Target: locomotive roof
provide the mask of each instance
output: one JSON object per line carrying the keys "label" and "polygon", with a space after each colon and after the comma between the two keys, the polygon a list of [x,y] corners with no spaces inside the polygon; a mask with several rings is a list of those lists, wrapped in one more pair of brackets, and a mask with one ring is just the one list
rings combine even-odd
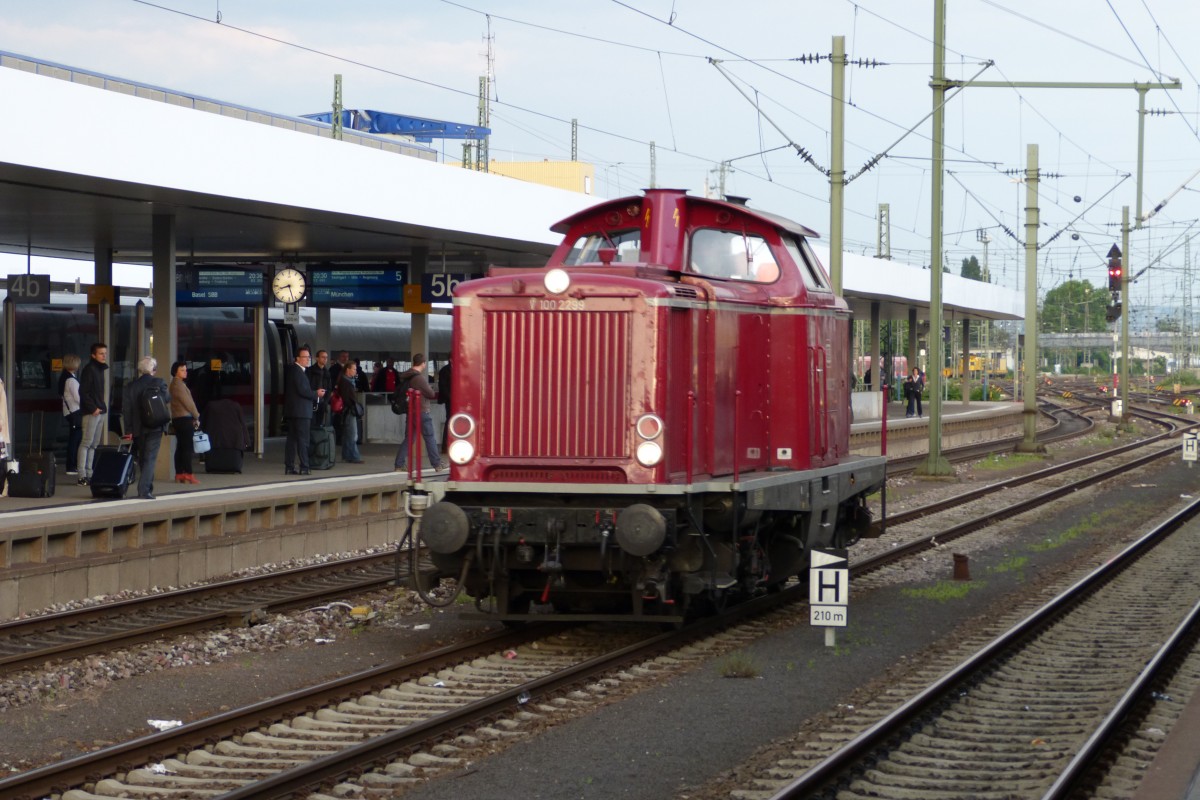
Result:
{"label": "locomotive roof", "polygon": [[[809,238],[820,238],[820,234],[811,229],[792,220],[772,213],[756,210],[739,203],[734,203],[723,200],[687,195],[685,191],[680,191],[686,201],[691,205],[720,207],[739,215],[753,217],[791,233]],[[642,202],[645,196],[635,195],[602,202],[563,219],[551,226],[551,230],[556,233],[565,234],[574,225],[595,216],[602,215],[608,211],[624,208],[632,202]]]}

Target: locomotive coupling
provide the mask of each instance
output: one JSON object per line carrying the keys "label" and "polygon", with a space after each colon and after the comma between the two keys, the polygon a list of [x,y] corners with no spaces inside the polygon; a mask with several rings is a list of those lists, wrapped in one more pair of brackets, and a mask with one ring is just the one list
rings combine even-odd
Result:
{"label": "locomotive coupling", "polygon": [[648,556],[658,550],[665,543],[666,531],[666,520],[658,510],[648,504],[638,503],[621,510],[616,522],[616,536],[618,544],[625,552],[638,557]]}
{"label": "locomotive coupling", "polygon": [[469,519],[463,509],[453,503],[442,501],[433,504],[423,513],[421,537],[431,552],[442,554],[454,554],[466,544],[470,529]]}

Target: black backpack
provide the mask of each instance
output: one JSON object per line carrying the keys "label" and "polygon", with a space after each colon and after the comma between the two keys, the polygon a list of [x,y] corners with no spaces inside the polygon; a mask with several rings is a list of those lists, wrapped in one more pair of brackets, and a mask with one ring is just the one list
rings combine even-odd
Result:
{"label": "black backpack", "polygon": [[161,428],[171,421],[170,406],[170,399],[166,388],[161,382],[156,385],[143,389],[139,397],[139,409],[141,422],[144,429],[154,429]]}
{"label": "black backpack", "polygon": [[401,415],[406,415],[408,411],[408,399],[407,394],[412,380],[418,372],[409,370],[397,377],[396,388],[391,398],[391,407],[394,414]]}

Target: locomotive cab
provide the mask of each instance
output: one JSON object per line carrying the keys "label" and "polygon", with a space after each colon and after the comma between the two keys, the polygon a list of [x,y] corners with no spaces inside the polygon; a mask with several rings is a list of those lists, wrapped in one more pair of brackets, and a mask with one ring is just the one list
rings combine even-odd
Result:
{"label": "locomotive cab", "polygon": [[449,423],[451,474],[421,521],[423,538],[443,574],[458,576],[481,609],[508,619],[525,618],[532,604],[574,614],[679,617],[699,599],[754,594],[799,573],[812,546],[843,546],[867,529],[866,496],[883,484],[883,460],[849,457],[849,311],[834,293],[807,241],[815,233],[783,218],[671,190],[649,190],[645,195],[602,203],[554,226],[565,238],[542,270],[493,269],[487,278],[459,285],[454,298],[454,402]]}

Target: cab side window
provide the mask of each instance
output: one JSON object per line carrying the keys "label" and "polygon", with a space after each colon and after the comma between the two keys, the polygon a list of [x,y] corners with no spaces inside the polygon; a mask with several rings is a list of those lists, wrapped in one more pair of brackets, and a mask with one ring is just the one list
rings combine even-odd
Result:
{"label": "cab side window", "polygon": [[785,235],[784,242],[787,250],[792,259],[796,264],[807,289],[830,291],[830,286],[823,270],[815,254],[804,239],[797,240]]}
{"label": "cab side window", "polygon": [[713,229],[700,229],[692,234],[688,261],[690,271],[709,277],[732,280],[769,283],[773,282],[779,278],[779,268],[766,240],[755,234]]}

